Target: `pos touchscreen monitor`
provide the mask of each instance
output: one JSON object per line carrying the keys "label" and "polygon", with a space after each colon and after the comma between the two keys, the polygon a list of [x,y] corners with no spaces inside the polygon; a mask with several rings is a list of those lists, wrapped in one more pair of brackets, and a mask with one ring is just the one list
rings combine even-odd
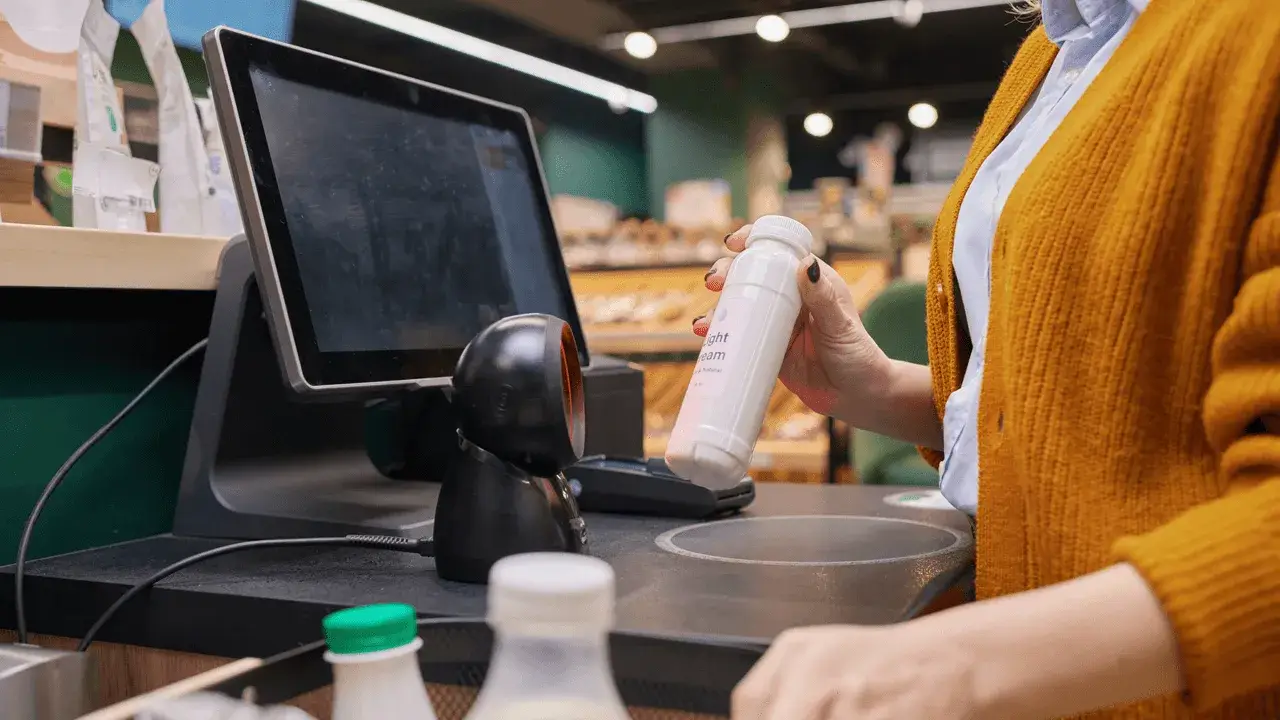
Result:
{"label": "pos touchscreen monitor", "polygon": [[585,344],[555,231],[529,119],[521,109],[225,28],[216,28],[204,37],[215,101],[269,325],[287,382],[302,393],[378,391],[406,385],[446,385],[463,348],[478,332],[502,317],[536,311],[565,319],[576,334],[586,365]]}

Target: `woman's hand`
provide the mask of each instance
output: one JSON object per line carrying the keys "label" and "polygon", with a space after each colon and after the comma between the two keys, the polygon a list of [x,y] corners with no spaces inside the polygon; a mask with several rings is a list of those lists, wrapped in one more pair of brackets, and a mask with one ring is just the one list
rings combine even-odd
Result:
{"label": "woman's hand", "polygon": [[897,625],[877,627],[832,626],[797,629],[783,633],[733,692],[732,720],[886,720],[903,718],[1009,720],[1037,720],[1069,716],[1183,690],[1176,636],[1151,588],[1131,565],[1119,564],[1086,576],[1036,590],[965,605]]}
{"label": "woman's hand", "polygon": [[968,649],[939,637],[920,632],[910,624],[884,627],[822,626],[797,629],[783,633],[732,694],[732,720],[965,720],[984,717],[976,673],[976,661]]}
{"label": "woman's hand", "polygon": [[[801,265],[797,273],[797,281],[803,306],[779,374],[780,380],[810,408],[824,415],[839,415],[843,405],[853,405],[863,390],[881,384],[888,373],[889,360],[864,329],[848,285],[831,267],[811,254]],[[732,260],[725,257],[715,263],[705,277],[706,287],[716,293],[723,289]],[[726,238],[725,243],[734,253],[743,251],[751,226],[747,225]],[[704,337],[710,327],[707,316],[694,320],[693,332]]]}
{"label": "woman's hand", "polygon": [[[928,366],[890,360],[864,329],[853,297],[845,281],[826,263],[811,255],[800,264],[796,279],[803,305],[779,374],[780,381],[814,411],[838,418],[856,427],[937,449],[941,448],[941,427],[934,404]],[[706,287],[716,293],[723,289],[732,260],[726,257],[716,262],[705,277]],[[752,226],[747,225],[726,238],[726,246],[735,253],[743,251]],[[693,333],[705,337],[710,327],[705,314],[693,322]]]}

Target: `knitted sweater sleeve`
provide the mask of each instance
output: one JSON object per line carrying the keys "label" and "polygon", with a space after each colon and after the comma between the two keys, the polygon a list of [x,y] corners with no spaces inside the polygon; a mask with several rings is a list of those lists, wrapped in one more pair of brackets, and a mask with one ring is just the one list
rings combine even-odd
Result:
{"label": "knitted sweater sleeve", "polygon": [[1113,547],[1119,559],[1136,567],[1159,598],[1178,638],[1189,703],[1202,710],[1233,696],[1280,683],[1280,164],[1273,172],[1261,214],[1251,227],[1243,258],[1242,281],[1231,314],[1216,335],[1213,351],[1213,379],[1204,401],[1204,422],[1208,438],[1220,455],[1220,473],[1228,492],[1220,499],[1200,505],[1145,535],[1123,538]]}

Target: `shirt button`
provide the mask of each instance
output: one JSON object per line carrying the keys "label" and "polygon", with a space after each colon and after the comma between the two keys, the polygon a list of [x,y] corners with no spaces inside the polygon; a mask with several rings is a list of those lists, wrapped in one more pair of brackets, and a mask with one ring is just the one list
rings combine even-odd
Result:
{"label": "shirt button", "polygon": [[935,290],[938,295],[944,295],[944,287],[942,283],[936,283]]}

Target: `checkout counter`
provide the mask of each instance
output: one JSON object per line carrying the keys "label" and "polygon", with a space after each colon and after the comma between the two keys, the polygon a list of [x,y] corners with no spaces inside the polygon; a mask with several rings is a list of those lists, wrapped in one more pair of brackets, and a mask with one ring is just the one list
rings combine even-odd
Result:
{"label": "checkout counter", "polygon": [[[855,485],[760,484],[755,501],[738,515],[714,521],[586,513],[594,553],[612,563],[618,578],[618,630],[726,640],[763,646],[786,628],[825,623],[893,623],[955,600],[956,588],[971,567],[973,550],[969,521],[958,511],[912,507],[885,501],[898,489]],[[484,611],[484,587],[438,580],[431,559],[360,549],[287,549],[232,555],[190,567],[127,605],[90,649],[98,674],[99,703],[111,704],[225,665],[240,657],[268,657],[318,640],[322,616],[341,607],[385,601],[411,602],[423,617],[479,617]],[[137,581],[171,562],[225,542],[162,533],[110,544],[98,538],[124,532],[146,534],[146,523],[171,522],[185,435],[194,396],[195,376],[175,379],[186,398],[159,397],[160,411],[141,413],[135,427],[103,448],[108,477],[73,476],[64,489],[61,518],[82,516],[95,525],[86,537],[49,519],[41,533],[99,546],[32,562],[28,567],[28,621],[37,644],[69,650],[107,606]],[[159,235],[136,236],[73,229],[6,226],[0,231],[0,298],[40,298],[44,304],[33,313],[48,327],[98,325],[97,340],[125,341],[141,325],[174,354],[208,327],[222,241]],[[45,416],[76,408],[78,392],[91,397],[93,364],[104,364],[114,375],[151,373],[164,363],[145,351],[126,370],[121,361],[89,356],[64,368],[69,374],[49,380],[48,395],[32,401],[46,405]],[[13,640],[13,586],[11,565],[0,572],[0,640]],[[28,467],[56,467],[62,456],[26,457]],[[30,347],[32,360],[41,363],[59,349]],[[104,505],[115,481],[125,485],[125,496]],[[28,379],[43,374],[35,364],[13,368]],[[15,508],[8,522],[20,523],[28,508]],[[153,453],[131,464],[118,454]],[[156,447],[146,436],[163,438],[174,447]],[[717,650],[697,647],[700,663]],[[10,318],[20,309],[5,302]],[[30,481],[42,484],[48,471]]]}
{"label": "checkout counter", "polygon": [[[26,565],[26,621],[39,645],[68,649],[123,592],[173,562],[245,537],[261,537],[270,525],[237,520],[258,510],[225,506],[211,522],[207,503],[194,512],[192,488],[208,482],[207,433],[198,432],[220,354],[239,348],[238,333],[220,332],[219,307],[245,295],[246,280],[228,269],[251,248],[262,309],[238,315],[243,322],[271,325],[279,391],[303,394],[329,381],[314,371],[353,372],[350,358],[308,366],[306,343],[325,355],[320,315],[310,315],[312,336],[293,335],[307,310],[303,296],[272,259],[291,251],[301,264],[335,262],[332,254],[307,255],[306,236],[333,219],[287,217],[291,190],[332,193],[340,172],[304,189],[306,150],[248,152],[228,142],[242,201],[265,222],[247,229],[248,244],[199,238],[0,225],[0,333],[25,333],[33,319],[55,330],[23,336],[30,351],[10,359],[12,377],[30,380],[29,402],[48,407],[95,393],[92,360],[72,359],[52,375],[45,366],[64,349],[58,326],[91,330],[84,348],[148,338],[136,361],[147,368],[208,334],[204,369],[176,376],[163,412],[143,413],[100,449],[119,485],[92,479],[94,462],[69,477],[58,505],[37,532],[67,538],[76,532],[59,522],[89,517],[98,529],[77,541],[82,548]],[[591,553],[608,561],[617,573],[617,630],[676,639],[642,664],[693,673],[718,662],[741,663],[742,648],[763,649],[778,632],[805,624],[893,624],[944,602],[973,566],[970,522],[958,511],[894,504],[895,487],[763,485],[746,508],[707,519],[584,511]],[[361,548],[298,547],[238,552],[193,565],[133,599],[103,628],[89,654],[97,660],[99,704],[115,703],[243,657],[269,657],[316,641],[323,615],[343,607],[390,601],[414,604],[421,617],[475,618],[484,615],[484,586],[440,579],[433,558]],[[556,302],[576,322],[527,124],[519,112],[468,98],[433,104],[420,99],[444,91],[362,69],[337,72],[312,65],[338,61],[280,46],[235,38],[216,59],[227,77],[214,78],[214,88],[244,106],[256,63],[298,74],[274,79],[275,101],[301,103],[300,107],[261,108],[251,119],[234,115],[220,96],[223,129],[250,146],[271,139],[273,112],[296,143],[308,137],[299,117],[343,118],[334,131],[360,127],[358,107],[329,112],[308,107],[308,83],[343,82],[401,96],[405,118],[379,117],[383,132],[397,122],[432,123],[430,108],[444,107],[469,121],[480,159],[479,192],[513,205],[495,210],[502,241],[525,250],[539,242],[541,258],[512,258],[512,247],[496,248],[513,276],[506,303],[480,299],[515,312],[544,311]],[[419,527],[378,505],[385,495],[355,494],[365,512],[345,510],[333,517],[364,517],[362,526],[405,536]],[[14,584],[11,566],[0,570],[0,640],[12,640]],[[462,345],[428,334],[421,359],[456,363]],[[44,456],[26,467],[60,464],[52,445],[10,437],[3,442]],[[638,677],[627,701],[642,708],[662,677]],[[678,717],[723,714],[723,708],[663,704]],[[415,500],[434,506],[438,486],[412,479]],[[299,505],[306,505],[309,478],[294,478]],[[470,249],[452,273],[486,260]],[[353,297],[347,293],[324,311],[326,323]],[[4,432],[39,436],[43,426],[10,426]],[[611,413],[603,412],[587,428],[609,426]],[[680,637],[697,664],[682,662]],[[393,383],[415,379],[397,375],[369,379]],[[344,532],[348,527],[326,517],[321,524]],[[547,275],[537,277],[538,262],[553,262]],[[116,353],[113,368],[136,360]],[[380,370],[403,373],[407,368],[383,363]],[[254,183],[271,171],[280,182]],[[124,526],[105,515],[133,516]],[[366,213],[380,201],[362,198]]]}

